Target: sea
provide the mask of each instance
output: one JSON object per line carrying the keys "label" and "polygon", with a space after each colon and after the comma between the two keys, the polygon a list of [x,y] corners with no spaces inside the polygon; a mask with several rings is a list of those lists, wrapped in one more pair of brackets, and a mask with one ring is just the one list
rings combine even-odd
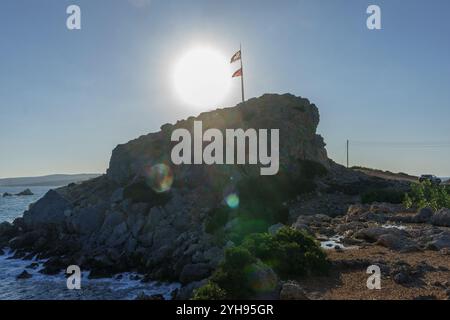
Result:
{"label": "sea", "polygon": [[[101,279],[88,279],[89,271],[82,271],[81,284],[81,290],[68,290],[66,276],[63,271],[59,274],[52,276],[41,274],[40,271],[45,260],[23,260],[13,259],[13,253],[9,248],[0,253],[0,300],[132,300],[140,296],[163,295],[165,299],[170,299],[172,291],[178,289],[181,285],[177,283],[147,282],[142,282],[143,276],[135,273],[125,273],[117,275],[113,278]],[[37,201],[51,189],[57,187],[41,187],[37,186],[27,187],[0,187],[0,222],[13,222],[15,218],[22,216],[24,211],[33,203]],[[30,189],[35,195],[29,196],[22,196],[2,197],[4,193],[16,194],[26,189]],[[28,279],[16,279],[25,269],[32,277]]]}

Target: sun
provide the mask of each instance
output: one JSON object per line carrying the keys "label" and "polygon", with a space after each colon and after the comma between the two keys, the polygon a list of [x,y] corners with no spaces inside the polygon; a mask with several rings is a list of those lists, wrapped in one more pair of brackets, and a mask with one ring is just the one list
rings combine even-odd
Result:
{"label": "sun", "polygon": [[212,48],[206,47],[196,47],[186,52],[177,62],[174,69],[174,84],[177,94],[184,102],[192,107],[199,109],[207,107],[214,107],[221,103],[227,94],[230,88],[231,82],[230,66],[226,58],[218,51]]}

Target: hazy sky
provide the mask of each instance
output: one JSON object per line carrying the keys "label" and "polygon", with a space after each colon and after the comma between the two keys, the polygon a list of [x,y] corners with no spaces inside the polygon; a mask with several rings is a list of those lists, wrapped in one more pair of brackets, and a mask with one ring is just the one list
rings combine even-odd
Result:
{"label": "hazy sky", "polygon": [[[344,1],[326,0],[295,1],[229,0],[224,1],[110,0],[65,1],[61,0],[0,0],[0,177],[24,176],[57,173],[102,172],[107,168],[112,149],[118,144],[159,129],[160,125],[187,117],[195,112],[180,101],[174,93],[171,72],[177,57],[195,44],[212,46],[230,58],[242,41],[246,68],[247,97],[259,96],[265,93],[291,93],[308,98],[319,107],[321,115],[320,133],[324,136],[330,157],[340,163],[345,163],[345,140],[377,143],[351,144],[351,164],[412,173],[432,173],[450,177],[450,23],[450,0],[396,0],[382,1],[348,0]],[[66,7],[71,4],[80,5],[82,12],[82,30],[69,32],[66,27]],[[382,11],[382,31],[369,31],[366,26],[368,4],[378,4]],[[232,93],[224,101],[223,106],[232,106],[240,100],[239,81],[233,81]],[[400,144],[396,142],[411,142],[420,144]]]}

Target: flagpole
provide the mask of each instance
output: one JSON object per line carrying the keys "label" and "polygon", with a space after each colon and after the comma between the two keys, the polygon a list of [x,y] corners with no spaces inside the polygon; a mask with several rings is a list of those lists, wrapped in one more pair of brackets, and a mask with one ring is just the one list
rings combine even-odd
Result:
{"label": "flagpole", "polygon": [[240,59],[241,65],[241,84],[242,98],[242,102],[245,102],[244,87],[244,75],[243,64],[242,51],[242,47],[240,43],[240,51],[241,55]]}

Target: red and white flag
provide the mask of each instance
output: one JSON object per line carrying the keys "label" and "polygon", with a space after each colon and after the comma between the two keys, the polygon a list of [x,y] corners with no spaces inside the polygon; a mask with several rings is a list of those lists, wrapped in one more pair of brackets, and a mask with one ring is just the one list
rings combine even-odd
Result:
{"label": "red and white flag", "polygon": [[242,68],[238,69],[232,76],[233,78],[236,77],[241,77],[242,75]]}
{"label": "red and white flag", "polygon": [[231,59],[231,62],[229,63],[235,63],[233,62],[237,61],[241,59],[241,50],[240,50],[234,54]]}

